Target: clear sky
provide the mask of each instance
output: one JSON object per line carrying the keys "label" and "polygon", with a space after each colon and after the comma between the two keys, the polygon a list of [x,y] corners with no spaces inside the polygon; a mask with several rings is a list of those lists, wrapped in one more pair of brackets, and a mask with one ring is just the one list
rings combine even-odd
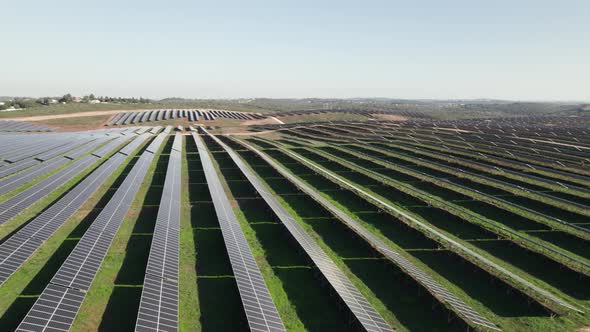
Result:
{"label": "clear sky", "polygon": [[271,97],[346,97],[451,98],[497,98],[527,100],[590,100],[590,0],[433,1],[392,0],[378,1],[317,0],[183,1],[122,0],[80,1],[20,1],[2,1],[0,20],[0,95],[24,95],[35,96],[94,93],[98,95],[162,97],[172,96],[206,98]]}

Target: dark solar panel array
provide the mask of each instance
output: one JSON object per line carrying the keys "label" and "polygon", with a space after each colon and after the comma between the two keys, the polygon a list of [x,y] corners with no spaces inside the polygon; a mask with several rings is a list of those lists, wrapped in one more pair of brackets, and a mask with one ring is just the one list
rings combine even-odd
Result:
{"label": "dark solar panel array", "polygon": [[153,134],[157,134],[162,128],[162,126],[155,126],[157,127],[152,127],[150,131]]}
{"label": "dark solar panel array", "polygon": [[10,120],[2,120],[0,123],[0,132],[33,132],[52,131],[55,129],[47,126],[32,124],[27,122]]}
{"label": "dark solar panel array", "polygon": [[142,111],[141,116],[139,120],[140,123],[146,122],[149,118],[149,116],[151,112],[143,112]]}
{"label": "dark solar panel array", "polygon": [[32,159],[30,160],[26,160],[17,164],[8,164],[3,167],[0,170],[0,178],[23,170],[40,163],[40,161]]}
{"label": "dark solar panel array", "polygon": [[122,136],[124,137],[119,137],[111,141],[93,152],[92,151],[92,155],[99,157],[103,157],[107,155],[115,148],[123,144],[129,140],[131,138],[127,137]]}
{"label": "dark solar panel array", "polygon": [[127,157],[117,153],[110,158],[95,170],[73,189],[58,201],[38,216],[0,245],[0,286],[38,249],[73,215],[104,182],[123,162]]}
{"label": "dark solar panel array", "polygon": [[139,135],[142,134],[143,134],[151,130],[151,128],[149,127],[142,127],[140,128],[134,132]]}
{"label": "dark solar panel array", "polygon": [[216,118],[223,118],[241,120],[264,119],[265,116],[254,113],[217,110],[173,109],[165,109],[161,110],[157,110],[141,111],[129,113],[119,113],[110,120],[105,126],[120,125],[125,125],[137,123],[142,123],[148,121],[157,121],[181,118],[186,118],[189,122],[198,121],[201,115],[206,120],[213,120]]}
{"label": "dark solar panel array", "polygon": [[170,155],[164,186],[160,203],[149,256],[136,326],[136,331],[178,331],[178,275],[179,253],[180,206],[181,192],[181,162],[182,134],[176,134]]}
{"label": "dark solar panel array", "polygon": [[131,112],[129,116],[127,117],[123,123],[125,125],[127,125],[133,122],[131,121],[134,120],[134,119],[138,113],[136,112]]}
{"label": "dark solar panel array", "polygon": [[106,125],[109,126],[115,125],[118,121],[124,114],[125,113],[117,113],[114,117],[109,120]]}
{"label": "dark solar panel array", "polygon": [[83,151],[85,153],[96,146],[94,142],[104,139],[103,133],[99,133],[98,138],[95,134],[81,133],[62,133],[58,134],[28,134],[24,137],[23,134],[12,134],[4,136],[0,143],[0,157],[4,158],[7,162],[0,172],[0,178],[25,170],[37,164],[41,161],[46,161],[61,155],[70,155],[79,156],[78,152]]}
{"label": "dark solar panel array", "polygon": [[116,125],[120,125],[124,123],[131,115],[133,113],[131,113],[127,112],[129,113],[124,113],[122,117],[120,118],[119,119],[115,124]]}
{"label": "dark solar panel array", "polygon": [[93,150],[111,140],[111,138],[100,138],[96,140],[87,144],[82,148],[75,149],[70,151],[63,155],[65,156],[65,157],[73,160]]}
{"label": "dark solar panel array", "polygon": [[156,153],[158,149],[167,136],[167,134],[165,133],[161,133],[156,136],[156,137],[148,146],[145,150],[153,153]]}
{"label": "dark solar panel array", "polygon": [[65,139],[61,138],[57,139],[52,139],[52,136],[48,136],[46,141],[37,141],[33,142],[34,146],[25,146],[17,148],[16,151],[11,152],[7,154],[3,155],[3,159],[10,162],[14,163],[18,161],[26,159],[30,157],[38,155],[65,145],[69,143],[69,141]]}
{"label": "dark solar panel array", "polygon": [[35,158],[41,161],[46,161],[50,159],[64,154],[69,151],[84,145],[91,140],[88,138],[80,138],[74,141],[52,150],[36,155]]}
{"label": "dark solar panel array", "polygon": [[209,189],[222,232],[225,244],[249,325],[251,331],[285,331],[284,326],[270,295],[267,287],[234,213],[228,198],[225,193],[207,149],[198,134],[193,133],[193,137],[197,146],[199,154]]}
{"label": "dark solar panel array", "polygon": [[7,176],[28,168],[38,164],[40,163],[40,161],[32,159],[28,160],[25,160],[21,162],[14,164],[7,164],[0,169],[0,178],[3,177]]}
{"label": "dark solar panel array", "polygon": [[35,303],[35,305],[29,312],[25,318],[18,327],[17,331],[27,332],[48,331],[54,332],[59,331],[68,331],[84,299],[85,293],[76,289],[68,288],[53,284],[49,284]]}
{"label": "dark solar panel array", "polygon": [[[65,331],[69,329],[84,299],[86,293],[89,289],[123,220],[129,209],[154,157],[153,153],[145,151],[139,159],[111,199],[94,221],[52,279],[19,326],[17,331],[26,331],[32,327],[40,328],[51,325],[56,325]],[[56,314],[62,304],[62,299],[69,294],[77,294],[76,301],[71,301],[68,305],[67,311],[61,311],[60,315]]]}
{"label": "dark solar panel array", "polygon": [[30,206],[43,198],[54,190],[70,180],[97,161],[97,157],[89,155],[82,158],[74,162],[68,166],[60,170],[49,177],[1,203],[0,204],[0,224],[3,224]]}
{"label": "dark solar panel array", "polygon": [[394,250],[388,245],[326,199],[314,189],[301,181],[260,151],[245,143],[242,143],[262,158],[286,178],[331,212],[355,232],[368,242],[392,262],[398,266],[409,275],[423,286],[439,300],[450,305],[461,317],[474,324],[481,325],[491,329],[499,329],[496,325],[478,313],[474,310],[462,300],[447,290],[430,276],[404,257]]}
{"label": "dark solar panel array", "polygon": [[150,134],[142,134],[137,137],[130,143],[122,149],[121,148],[120,153],[122,153],[126,155],[130,155],[132,153],[142,144],[148,139],[153,136]]}
{"label": "dark solar panel array", "polygon": [[156,110],[152,111],[151,110],[150,115],[148,121],[150,121],[151,122],[156,120],[156,118],[158,111],[154,111]]}
{"label": "dark solar panel array", "polygon": [[36,167],[33,167],[7,178],[0,180],[0,196],[16,188],[33,180],[38,177],[46,174],[65,164],[70,160],[66,158],[56,158],[43,163],[42,163]]}
{"label": "dark solar panel array", "polygon": [[368,331],[393,331],[393,329],[371,305],[358,289],[353,284],[331,259],[294,219],[288,211],[278,202],[273,193],[269,192],[253,172],[230,147],[225,144],[215,137],[211,135],[214,140],[222,146],[256,190],[285,226],[290,233],[301,246],[328,281],[332,287],[348,307],[360,324]]}

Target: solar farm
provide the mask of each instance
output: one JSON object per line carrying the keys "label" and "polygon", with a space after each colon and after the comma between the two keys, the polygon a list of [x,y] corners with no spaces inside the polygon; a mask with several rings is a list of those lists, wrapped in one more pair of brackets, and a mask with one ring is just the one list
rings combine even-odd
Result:
{"label": "solar farm", "polygon": [[[114,112],[88,130],[69,130],[63,126],[23,121],[0,121],[0,331],[511,331],[590,331],[590,116],[549,116],[460,120],[436,120],[415,112],[385,112],[330,110],[262,113],[206,109],[156,109]],[[326,115],[363,117],[363,121],[351,120],[312,121],[304,117]]]}

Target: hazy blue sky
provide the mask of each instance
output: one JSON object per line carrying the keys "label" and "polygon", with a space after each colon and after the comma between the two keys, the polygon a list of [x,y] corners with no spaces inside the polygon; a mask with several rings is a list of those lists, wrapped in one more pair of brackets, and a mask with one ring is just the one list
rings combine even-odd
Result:
{"label": "hazy blue sky", "polygon": [[56,95],[65,93],[84,94],[92,92],[99,95],[164,97],[169,96],[198,97],[363,97],[370,96],[410,98],[496,98],[550,100],[581,99],[590,101],[590,1],[501,0],[489,1],[355,1],[337,0],[259,1],[111,1],[20,1],[3,1],[0,19],[0,95]]}

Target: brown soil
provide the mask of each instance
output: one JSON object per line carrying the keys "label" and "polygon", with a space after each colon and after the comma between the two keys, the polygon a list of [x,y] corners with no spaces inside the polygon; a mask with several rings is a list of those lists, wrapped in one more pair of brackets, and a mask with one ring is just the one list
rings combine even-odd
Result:
{"label": "brown soil", "polygon": [[373,118],[381,119],[381,120],[400,121],[407,121],[408,119],[408,118],[403,116],[391,114],[375,114],[374,113]]}

